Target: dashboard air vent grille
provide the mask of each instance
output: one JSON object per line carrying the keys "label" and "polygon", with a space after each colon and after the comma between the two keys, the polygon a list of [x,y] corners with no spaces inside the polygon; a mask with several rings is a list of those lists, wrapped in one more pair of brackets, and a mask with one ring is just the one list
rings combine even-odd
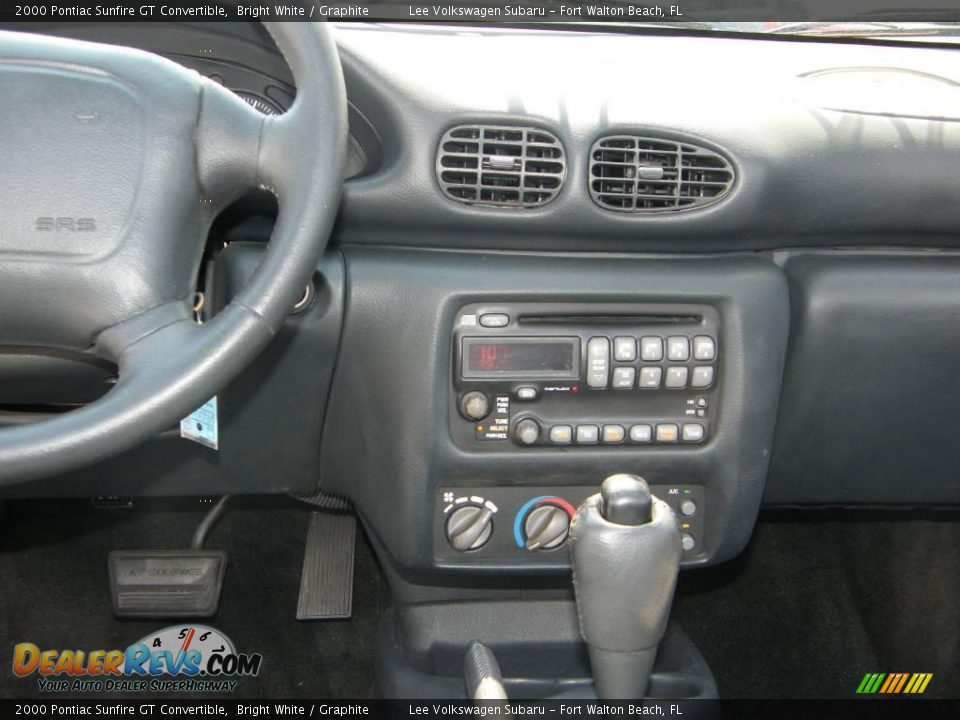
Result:
{"label": "dashboard air vent grille", "polygon": [[443,135],[437,155],[436,170],[442,191],[447,197],[466,204],[529,208],[542,206],[554,199],[561,189],[566,169],[562,145],[552,133],[537,128],[469,125],[451,128]]}
{"label": "dashboard air vent grille", "polygon": [[592,147],[590,169],[590,190],[595,203],[607,209],[633,213],[648,213],[674,211],[697,208],[718,201],[730,191],[735,178],[732,164],[719,153],[688,143],[648,137],[618,135],[600,138]]}

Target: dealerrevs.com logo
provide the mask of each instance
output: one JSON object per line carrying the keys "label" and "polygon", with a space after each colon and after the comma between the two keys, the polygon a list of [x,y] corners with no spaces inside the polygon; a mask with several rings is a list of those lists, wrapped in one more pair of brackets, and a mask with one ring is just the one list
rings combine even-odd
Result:
{"label": "dealerrevs.com logo", "polygon": [[122,650],[65,650],[43,649],[28,641],[14,646],[13,673],[19,677],[38,676],[39,690],[45,692],[233,692],[239,683],[239,678],[257,676],[262,666],[262,655],[238,653],[230,639],[214,628],[197,625],[169,627],[148,636]]}

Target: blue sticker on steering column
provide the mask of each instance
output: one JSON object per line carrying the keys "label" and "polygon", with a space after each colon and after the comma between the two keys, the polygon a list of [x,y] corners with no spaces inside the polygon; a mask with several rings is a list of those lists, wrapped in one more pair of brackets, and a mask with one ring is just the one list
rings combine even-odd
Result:
{"label": "blue sticker on steering column", "polygon": [[197,442],[218,451],[218,412],[217,397],[215,396],[180,422],[180,431],[181,437]]}

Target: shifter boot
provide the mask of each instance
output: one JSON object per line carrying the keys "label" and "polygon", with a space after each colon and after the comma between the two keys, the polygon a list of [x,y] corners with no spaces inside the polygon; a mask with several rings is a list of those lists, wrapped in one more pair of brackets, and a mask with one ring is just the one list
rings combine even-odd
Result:
{"label": "shifter boot", "polygon": [[643,478],[627,475],[614,475],[604,481],[601,493],[590,497],[580,506],[571,524],[570,535],[574,585],[581,631],[588,645],[598,694],[602,698],[641,699],[644,695],[658,644],[665,631],[675,587],[681,551],[679,527],[675,514],[667,504],[652,496]]}

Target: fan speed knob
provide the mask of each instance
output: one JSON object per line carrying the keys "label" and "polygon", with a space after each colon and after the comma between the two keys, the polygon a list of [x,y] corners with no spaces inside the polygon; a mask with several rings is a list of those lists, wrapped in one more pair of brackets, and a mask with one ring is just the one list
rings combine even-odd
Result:
{"label": "fan speed knob", "polygon": [[452,547],[458,551],[465,552],[478,549],[484,546],[490,538],[493,528],[493,514],[491,510],[485,507],[476,505],[467,505],[454,510],[448,517],[446,523],[446,535]]}

